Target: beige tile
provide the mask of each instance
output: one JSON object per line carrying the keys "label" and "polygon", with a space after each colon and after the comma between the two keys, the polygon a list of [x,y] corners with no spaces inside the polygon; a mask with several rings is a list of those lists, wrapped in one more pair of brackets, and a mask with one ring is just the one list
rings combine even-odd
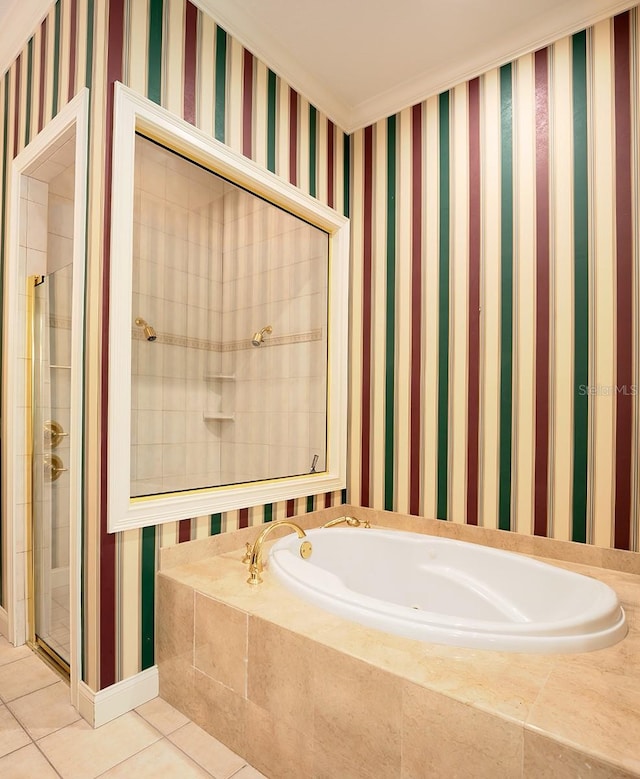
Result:
{"label": "beige tile", "polygon": [[640,774],[640,751],[638,747],[640,736],[640,678],[637,674],[625,673],[623,665],[612,662],[608,669],[601,658],[598,665],[589,661],[589,655],[572,657],[573,662],[558,664],[553,670],[532,709],[527,722],[529,728],[543,734],[550,734],[566,745],[587,751],[601,759],[632,765]]}
{"label": "beige tile", "polygon": [[157,697],[149,701],[134,710],[165,736],[175,731],[180,728],[188,722],[188,718],[183,714],[160,697]]}
{"label": "beige tile", "polygon": [[[314,776],[313,763],[313,751],[311,747],[311,721],[301,720],[297,728],[292,726],[290,721],[284,721],[250,702],[247,707],[247,735],[245,757],[251,765],[268,776],[280,779],[297,779]],[[348,776],[337,770],[334,776]]]}
{"label": "beige tile", "polygon": [[232,779],[267,779],[267,777],[256,769],[248,765],[238,771],[233,775]]}
{"label": "beige tile", "polygon": [[524,737],[524,756],[523,773],[524,779],[537,779],[541,777],[553,777],[553,779],[574,779],[578,776],[582,779],[630,779],[638,776],[637,771],[631,771],[596,758],[591,754],[575,750],[554,740],[545,737],[525,728]]}
{"label": "beige tile", "polygon": [[157,577],[156,592],[157,604],[156,615],[156,652],[158,662],[178,657],[185,657],[192,660],[193,646],[194,602],[194,594],[193,589],[161,574]]}
{"label": "beige tile", "polygon": [[523,727],[407,682],[404,688],[402,744],[402,779],[421,779],[426,776],[477,779],[513,779],[521,775],[523,748]]}
{"label": "beige tile", "polygon": [[219,779],[226,779],[231,776],[246,764],[245,760],[194,723],[190,722],[169,735],[169,740],[187,754],[204,769]]}
{"label": "beige tile", "polygon": [[179,749],[164,739],[162,739],[102,774],[101,777],[107,777],[127,779],[134,777],[138,779],[156,779],[160,777],[178,777],[182,779],[198,779],[211,776]]}
{"label": "beige tile", "polygon": [[17,647],[8,642],[6,638],[0,635],[0,666],[21,659],[34,656],[33,652],[25,645]]}
{"label": "beige tile", "polygon": [[0,666],[0,697],[6,702],[30,693],[59,681],[60,677],[31,652],[31,656]]}
{"label": "beige tile", "polygon": [[398,779],[400,768],[400,741],[402,717],[402,689],[394,675],[320,645],[315,652],[313,674],[313,698],[315,705],[313,723],[315,775],[319,777],[352,776],[371,776],[377,779]]}
{"label": "beige tile", "polygon": [[0,775],[6,779],[41,779],[58,779],[58,775],[35,745],[31,744],[0,758]]}
{"label": "beige tile", "polygon": [[92,779],[149,746],[161,738],[160,733],[134,712],[129,712],[95,730],[82,719],[38,741],[38,746],[56,769],[66,779]]}
{"label": "beige tile", "polygon": [[195,699],[195,685],[194,678],[195,670],[190,662],[185,661],[184,658],[172,658],[158,663],[159,677],[159,696],[178,711],[191,718]]}
{"label": "beige tile", "polygon": [[248,676],[247,697],[258,706],[274,715],[278,720],[299,727],[299,722],[309,722],[313,714],[314,705],[312,672],[315,644],[311,640],[259,618],[251,617],[249,625]]}
{"label": "beige tile", "polygon": [[31,740],[29,736],[5,705],[0,704],[0,756],[5,755],[30,743]]}
{"label": "beige tile", "polygon": [[79,719],[80,716],[70,703],[70,694],[69,687],[63,680],[27,695],[11,701],[8,706],[33,739],[37,740]]}
{"label": "beige tile", "polygon": [[239,694],[245,695],[247,674],[247,643],[248,617],[246,613],[196,592],[195,605],[195,667],[212,678],[222,683]]}
{"label": "beige tile", "polygon": [[188,707],[185,711],[195,723],[224,744],[233,751],[241,755],[245,755],[245,723],[247,702],[245,698],[241,696],[197,670],[194,670],[193,695]]}

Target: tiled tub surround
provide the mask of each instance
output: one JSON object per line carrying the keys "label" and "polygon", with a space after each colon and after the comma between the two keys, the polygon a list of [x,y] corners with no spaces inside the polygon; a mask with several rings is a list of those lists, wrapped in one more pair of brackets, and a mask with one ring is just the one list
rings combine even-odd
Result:
{"label": "tiled tub surround", "polygon": [[158,580],[157,645],[161,696],[271,777],[392,777],[401,779],[448,776],[499,777],[584,776],[613,779],[640,775],[640,555],[592,547],[346,506],[297,517],[303,527],[313,527],[343,513],[370,519],[371,524],[453,537],[535,555],[553,563],[603,580],[616,590],[628,616],[629,634],[622,642],[604,650],[578,655],[538,655],[492,652],[416,642],[349,623],[294,598],[266,572],[262,586],[250,588],[240,548],[259,533],[257,527],[164,550]]}

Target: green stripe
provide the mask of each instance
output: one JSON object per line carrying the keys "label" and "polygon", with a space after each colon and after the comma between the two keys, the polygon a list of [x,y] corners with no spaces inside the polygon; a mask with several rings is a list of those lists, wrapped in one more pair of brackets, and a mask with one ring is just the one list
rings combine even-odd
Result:
{"label": "green stripe", "polygon": [[395,269],[396,253],[396,115],[387,119],[387,190],[386,237],[386,337],[385,378],[385,510],[393,511],[394,506],[394,452],[395,376],[395,311],[396,277]]}
{"label": "green stripe", "polygon": [[210,516],[210,522],[209,535],[217,535],[221,533],[222,525],[222,513],[215,513]]}
{"label": "green stripe", "polygon": [[273,504],[269,503],[264,505],[264,509],[263,520],[265,522],[271,522],[273,518]]}
{"label": "green stripe", "polygon": [[317,163],[317,111],[314,106],[310,106],[309,111],[309,177],[310,181],[309,188],[309,193],[312,197],[316,197],[317,193],[316,189],[317,187],[316,177]]}
{"label": "green stripe", "polygon": [[574,428],[573,474],[572,541],[586,542],[588,435],[588,395],[579,391],[580,385],[587,386],[589,382],[589,352],[588,321],[589,317],[588,216],[587,93],[586,57],[586,31],[572,36],[573,98],[574,198],[574,302],[575,314],[574,337]]}
{"label": "green stripe", "polygon": [[268,75],[267,112],[267,169],[275,174],[276,166],[276,109],[277,79],[276,74],[269,69]]}
{"label": "green stripe", "polygon": [[343,197],[344,201],[343,212],[344,216],[349,217],[350,213],[350,136],[344,133],[343,140]]}
{"label": "green stripe", "polygon": [[[9,78],[10,74],[7,69],[4,79],[3,139],[2,160],[2,196],[0,216],[0,278],[4,278],[5,260],[5,247],[7,208],[8,147],[9,91],[10,87]],[[0,284],[0,366],[2,366],[4,357],[2,346],[4,342],[3,334],[4,310],[4,286]],[[0,532],[0,605],[6,608],[3,582],[4,574],[3,562],[4,558],[4,549],[2,541],[3,534]],[[3,399],[3,386],[0,386],[0,403]]]}
{"label": "green stripe", "polygon": [[161,105],[162,79],[162,56],[163,34],[163,0],[150,0],[149,7],[148,50],[148,70],[147,97],[156,103]]}
{"label": "green stripe", "polygon": [[315,509],[314,502],[315,504],[315,496],[312,495],[307,497],[306,504],[306,512],[309,513],[314,511]]}
{"label": "green stripe", "polygon": [[216,31],[215,81],[215,128],[214,133],[217,140],[225,143],[225,129],[226,119],[225,115],[226,107],[226,70],[227,48],[227,34],[221,27],[217,26]]}
{"label": "green stripe", "polygon": [[438,429],[437,439],[438,453],[437,478],[437,519],[447,519],[448,463],[449,424],[448,419],[449,383],[449,283],[450,241],[450,152],[449,125],[450,97],[448,92],[439,94],[439,137],[440,157],[439,180],[439,320],[438,348]]}
{"label": "green stripe", "polygon": [[33,70],[33,48],[34,40],[32,36],[28,43],[27,64],[27,83],[26,106],[25,131],[24,142],[25,148],[30,141],[31,129],[31,114]]}
{"label": "green stripe", "polygon": [[508,64],[500,68],[501,132],[501,332],[500,399],[499,466],[499,488],[498,527],[503,530],[511,530],[511,463],[512,431],[512,371],[513,349],[513,123],[512,88],[512,65]]}
{"label": "green stripe", "polygon": [[87,0],[87,51],[85,67],[85,85],[87,88],[91,87],[92,82],[93,64],[93,52],[94,30],[94,0]]}
{"label": "green stripe", "polygon": [[61,1],[57,0],[55,7],[54,22],[54,47],[53,70],[52,101],[52,118],[57,115],[59,108],[59,78],[60,56],[61,22]]}
{"label": "green stripe", "polygon": [[143,527],[142,533],[141,568],[141,668],[144,670],[154,665],[154,614],[156,559],[156,527]]}
{"label": "green stripe", "polygon": [[347,504],[347,489],[345,488],[343,488],[341,495],[341,503],[344,504],[342,505]]}

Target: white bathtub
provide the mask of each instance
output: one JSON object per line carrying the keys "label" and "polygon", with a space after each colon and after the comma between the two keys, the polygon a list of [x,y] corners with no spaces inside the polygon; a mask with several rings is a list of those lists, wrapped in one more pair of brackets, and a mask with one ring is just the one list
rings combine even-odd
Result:
{"label": "white bathtub", "polygon": [[485,649],[541,653],[589,651],[606,647],[622,639],[627,631],[625,616],[615,592],[603,582],[520,555],[459,541],[394,530],[339,527],[309,530],[306,537],[313,545],[312,555],[306,561],[299,556],[300,539],[292,533],[274,543],[269,555],[268,569],[285,587],[303,599],[344,618],[391,633],[424,641]]}

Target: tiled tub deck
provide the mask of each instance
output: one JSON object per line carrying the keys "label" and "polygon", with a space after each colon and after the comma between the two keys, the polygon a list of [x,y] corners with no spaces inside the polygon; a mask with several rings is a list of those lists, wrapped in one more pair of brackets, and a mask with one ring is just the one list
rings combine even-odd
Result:
{"label": "tiled tub deck", "polygon": [[424,643],[387,634],[350,623],[307,604],[283,589],[266,570],[262,586],[246,585],[247,567],[241,560],[245,540],[253,540],[260,530],[253,528],[163,550],[158,580],[157,647],[161,696],[264,773],[272,778],[423,779],[430,777],[533,777],[613,779],[640,775],[640,554],[617,552],[357,508],[337,507],[294,519],[308,528],[345,513],[370,519],[372,524],[462,538],[544,557],[550,562],[603,580],[616,590],[628,616],[629,635],[616,646],[590,653],[566,655],[538,655],[495,652]]}

